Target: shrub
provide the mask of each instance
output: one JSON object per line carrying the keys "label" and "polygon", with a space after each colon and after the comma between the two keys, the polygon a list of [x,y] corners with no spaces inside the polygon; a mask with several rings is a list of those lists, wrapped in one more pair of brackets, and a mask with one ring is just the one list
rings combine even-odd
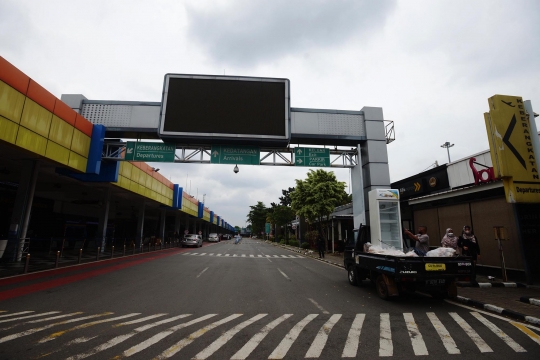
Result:
{"label": "shrub", "polygon": [[310,248],[310,244],[308,242],[304,242],[301,244],[301,248],[304,249],[308,249]]}
{"label": "shrub", "polygon": [[299,247],[299,242],[296,240],[289,240],[288,243],[291,246]]}
{"label": "shrub", "polygon": [[297,240],[295,235],[293,234],[291,234],[289,238],[291,240]]}
{"label": "shrub", "polygon": [[286,240],[281,240],[279,243],[283,245],[286,245],[287,244]]}

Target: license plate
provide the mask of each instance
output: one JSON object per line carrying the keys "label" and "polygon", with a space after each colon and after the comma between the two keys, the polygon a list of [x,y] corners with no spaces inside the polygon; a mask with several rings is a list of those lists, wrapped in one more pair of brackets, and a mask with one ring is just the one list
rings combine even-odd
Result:
{"label": "license plate", "polygon": [[446,270],[446,266],[445,264],[433,263],[426,263],[425,266],[425,270],[428,271],[444,271]]}
{"label": "license plate", "polygon": [[426,285],[431,286],[438,286],[446,284],[444,279],[434,279],[432,280],[426,280]]}

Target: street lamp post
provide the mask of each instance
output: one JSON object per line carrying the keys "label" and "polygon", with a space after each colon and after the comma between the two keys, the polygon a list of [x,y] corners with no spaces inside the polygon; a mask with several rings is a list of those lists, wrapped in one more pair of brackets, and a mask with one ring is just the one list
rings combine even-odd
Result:
{"label": "street lamp post", "polygon": [[450,157],[449,148],[454,146],[454,144],[449,143],[451,142],[446,142],[442,145],[441,146],[442,148],[446,148],[447,149],[448,159],[448,163],[450,163],[451,162]]}

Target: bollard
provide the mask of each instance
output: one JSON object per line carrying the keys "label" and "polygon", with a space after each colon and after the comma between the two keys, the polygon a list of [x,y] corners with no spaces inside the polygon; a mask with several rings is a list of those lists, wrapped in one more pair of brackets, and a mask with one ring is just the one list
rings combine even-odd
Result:
{"label": "bollard", "polygon": [[57,251],[55,266],[55,268],[57,268],[59,264],[60,251]]}
{"label": "bollard", "polygon": [[29,252],[26,256],[26,260],[24,270],[25,275],[28,271],[29,263],[30,259],[30,255]]}
{"label": "bollard", "polygon": [[123,256],[127,255],[126,254],[126,246],[124,243]]}
{"label": "bollard", "polygon": [[100,260],[99,259],[101,249],[101,247],[99,247],[97,248],[96,261]]}
{"label": "bollard", "polygon": [[113,258],[114,254],[114,244],[111,249],[111,258]]}
{"label": "bollard", "polygon": [[81,263],[82,255],[82,247],[79,251],[78,260],[79,265]]}

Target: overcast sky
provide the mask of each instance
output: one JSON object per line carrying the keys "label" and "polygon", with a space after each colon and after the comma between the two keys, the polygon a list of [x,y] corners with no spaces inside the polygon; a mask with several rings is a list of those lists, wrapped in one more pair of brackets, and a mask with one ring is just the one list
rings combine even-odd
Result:
{"label": "overcast sky", "polygon": [[[221,74],[289,78],[291,82],[291,107],[359,110],[364,106],[381,106],[386,119],[395,121],[396,141],[388,146],[391,181],[396,181],[422,171],[438,160],[440,165],[448,161],[446,151],[439,146],[448,140],[456,145],[450,150],[453,161],[487,149],[488,145],[483,115],[488,109],[487,98],[495,94],[518,95],[530,100],[540,113],[540,1],[528,1],[414,1],[282,0],[106,1],[2,0],[0,4],[0,54],[58,97],[62,94],[80,93],[93,100],[160,101],[164,73]],[[159,164],[162,173],[176,183],[191,186],[191,193],[201,199],[206,193],[206,205],[234,225],[244,226],[249,206],[261,201],[268,205],[281,195],[281,189],[294,185],[294,179],[305,177],[307,169],[242,165],[237,175],[229,165]],[[349,182],[349,170],[336,169],[339,180]]]}

